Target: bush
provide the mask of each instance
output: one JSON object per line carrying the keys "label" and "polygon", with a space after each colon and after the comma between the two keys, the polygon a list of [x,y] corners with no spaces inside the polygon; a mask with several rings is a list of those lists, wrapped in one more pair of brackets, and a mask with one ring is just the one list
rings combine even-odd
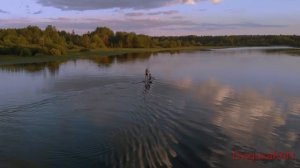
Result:
{"label": "bush", "polygon": [[0,50],[0,55],[6,55],[11,54],[11,50],[8,48],[1,47]]}
{"label": "bush", "polygon": [[47,55],[49,52],[50,51],[46,48],[38,48],[35,54],[43,54]]}
{"label": "bush", "polygon": [[53,48],[49,50],[49,54],[52,55],[62,55],[62,53],[59,49]]}
{"label": "bush", "polygon": [[49,50],[48,54],[53,55],[61,55],[66,53],[66,50],[64,46],[53,44],[51,43],[49,44],[50,43],[46,44],[46,48]]}
{"label": "bush", "polygon": [[15,46],[11,46],[9,47],[0,47],[0,55],[11,55],[28,56],[33,56],[40,53],[44,54],[48,54],[48,50],[46,49],[41,48],[37,47],[31,47]]}
{"label": "bush", "polygon": [[11,47],[0,48],[0,54],[3,55],[20,55],[21,48],[16,46],[11,46],[13,47],[9,46]]}
{"label": "bush", "polygon": [[30,49],[28,48],[21,48],[19,52],[19,55],[22,56],[32,56],[32,53]]}
{"label": "bush", "polygon": [[87,48],[82,48],[84,49],[80,49],[80,52],[87,52],[91,51],[91,50]]}

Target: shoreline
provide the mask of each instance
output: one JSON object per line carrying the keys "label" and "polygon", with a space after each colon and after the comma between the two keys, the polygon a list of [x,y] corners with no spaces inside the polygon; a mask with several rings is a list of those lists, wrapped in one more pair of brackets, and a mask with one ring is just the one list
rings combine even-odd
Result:
{"label": "shoreline", "polygon": [[28,56],[6,55],[0,55],[0,65],[22,64],[35,63],[39,63],[55,61],[64,61],[77,59],[81,59],[98,56],[100,57],[107,56],[113,56],[126,54],[131,53],[138,53],[149,52],[154,53],[171,52],[192,51],[208,51],[212,49],[217,49],[224,48],[226,47],[208,46],[200,46],[198,47],[191,47],[169,48],[112,48],[96,49],[92,49],[88,51],[81,52],[78,48],[78,50],[69,50],[65,55],[57,56],[46,55],[32,56]]}
{"label": "shoreline", "polygon": [[[59,56],[46,55],[30,56],[5,55],[0,55],[0,65],[6,65],[23,64],[38,63],[42,63],[56,61],[64,61],[80,59],[85,59],[99,57],[110,56],[114,56],[133,53],[162,53],[166,52],[170,53],[174,52],[193,51],[209,51],[213,49],[236,48],[242,48],[238,46],[234,47],[230,46],[198,46],[196,47],[188,47],[166,48],[111,48],[91,49],[87,51],[80,51],[80,49],[72,50],[68,50],[66,54]],[[300,48],[292,48],[288,49],[280,49],[282,48],[266,50],[268,52],[279,52],[295,56],[300,56]]]}

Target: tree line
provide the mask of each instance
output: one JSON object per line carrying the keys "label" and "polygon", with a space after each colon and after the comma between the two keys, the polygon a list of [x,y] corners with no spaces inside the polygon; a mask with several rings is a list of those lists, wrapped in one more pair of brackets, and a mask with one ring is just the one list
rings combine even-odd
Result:
{"label": "tree line", "polygon": [[300,36],[292,35],[243,35],[221,36],[196,36],[192,35],[186,36],[161,36],[157,37],[133,33],[135,32],[115,32],[109,28],[105,27],[97,27],[94,31],[79,35],[73,32],[59,31],[53,26],[49,25],[43,30],[36,26],[29,26],[25,28],[13,29],[15,28],[0,29],[0,55],[19,55],[23,56],[42,55],[62,55],[66,53],[66,51],[73,49],[84,51],[91,49],[106,48],[173,48],[182,47],[205,46],[260,46],[283,45],[287,46],[300,47]]}

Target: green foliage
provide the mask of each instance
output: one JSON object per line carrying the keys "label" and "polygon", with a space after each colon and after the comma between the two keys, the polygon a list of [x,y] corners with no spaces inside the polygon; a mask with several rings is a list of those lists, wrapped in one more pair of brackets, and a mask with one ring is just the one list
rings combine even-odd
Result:
{"label": "green foliage", "polygon": [[20,52],[19,55],[22,56],[32,56],[32,52],[31,51],[29,48],[23,48],[21,50],[20,48]]}
{"label": "green foliage", "polygon": [[88,52],[92,50],[85,48],[84,48],[79,50],[81,51],[79,52]]}
{"label": "green foliage", "polygon": [[93,36],[92,34],[91,41],[91,48],[106,48],[106,46],[101,38],[96,34],[94,34]]}
{"label": "green foliage", "polygon": [[134,48],[150,48],[151,44],[151,38],[149,36],[143,35],[137,35],[135,36],[134,36],[132,44]]}
{"label": "green foliage", "polygon": [[91,44],[89,36],[86,34],[82,36],[81,42],[81,46],[83,46],[85,48],[90,48],[90,42]]}
{"label": "green foliage", "polygon": [[[48,49],[48,54],[53,55],[61,55],[66,53],[66,50],[63,46],[55,44],[49,43],[51,44],[46,44],[46,52]],[[57,52],[52,52],[55,51]],[[54,49],[56,50],[53,50]]]}
{"label": "green foliage", "polygon": [[20,55],[24,56],[37,55],[61,55],[65,54],[67,49],[79,49],[80,51],[92,49],[103,48],[174,48],[181,47],[204,46],[262,46],[279,45],[300,47],[300,36],[276,35],[272,35],[260,36],[256,35],[216,36],[171,36],[151,37],[146,35],[136,34],[132,32],[117,32],[115,33],[110,29],[106,27],[97,27],[94,31],[81,35],[75,34],[75,32],[58,31],[54,26],[48,25],[45,30],[43,30],[36,26],[27,26],[26,28],[16,29],[0,29],[0,55]]}
{"label": "green foliage", "polygon": [[11,54],[11,55],[28,56],[33,56],[39,53],[41,54],[45,54],[47,53],[40,48],[32,47],[23,47],[17,46],[13,46],[11,47],[0,47],[0,55],[7,55]]}
{"label": "green foliage", "polygon": [[62,55],[62,53],[59,49],[53,48],[49,50],[49,54],[52,55]]}
{"label": "green foliage", "polygon": [[96,35],[100,37],[106,47],[110,47],[111,46],[114,35],[114,32],[110,29],[106,27],[97,27],[96,30],[91,33],[92,36]]}

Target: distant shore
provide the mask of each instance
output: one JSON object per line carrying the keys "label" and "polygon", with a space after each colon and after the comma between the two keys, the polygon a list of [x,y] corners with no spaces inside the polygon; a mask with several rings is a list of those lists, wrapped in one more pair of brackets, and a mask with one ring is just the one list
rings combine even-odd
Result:
{"label": "distant shore", "polygon": [[207,51],[211,49],[215,49],[224,48],[224,47],[202,46],[198,46],[200,47],[189,47],[167,48],[114,48],[96,49],[92,49],[84,51],[76,50],[69,50],[66,54],[58,56],[46,55],[32,56],[28,56],[6,55],[0,55],[0,65],[18,64],[33,63],[37,63],[55,61],[62,61],[76,59],[81,59],[98,56],[100,57],[103,56],[112,56],[121,55],[129,53],[134,53],[149,52],[153,53],[160,52],[171,52],[190,51],[194,50],[195,51]]}
{"label": "distant shore", "polygon": [[[64,61],[78,59],[82,59],[94,57],[109,56],[114,56],[126,54],[131,53],[159,53],[166,52],[173,53],[187,51],[208,51],[212,49],[218,49],[227,48],[229,47],[211,46],[198,46],[196,47],[188,47],[166,48],[115,48],[95,49],[91,49],[84,51],[79,49],[75,50],[69,50],[66,54],[58,56],[47,55],[29,56],[6,55],[0,55],[0,65],[22,64],[33,63],[39,63],[55,61]],[[268,52],[279,52],[284,53],[295,56],[300,56],[300,48],[294,48],[286,49],[279,48],[275,49],[265,50]],[[238,48],[239,46],[235,47]]]}
{"label": "distant shore", "polygon": [[132,32],[126,32],[114,31],[107,27],[96,27],[94,31],[89,32],[82,34],[76,34],[74,31],[70,32],[63,30],[58,30],[55,26],[49,25],[44,29],[33,25],[28,25],[27,27],[19,28],[12,28],[0,29],[0,64],[11,64],[30,63],[56,61],[72,59],[85,58],[92,56],[107,56],[124,54],[128,53],[153,52],[174,52],[186,50],[208,50],[214,48],[219,48],[257,46],[283,46],[300,47],[300,36],[294,35],[234,35],[212,36],[208,35],[204,36],[189,35],[181,36],[151,36],[143,34],[139,34]]}

